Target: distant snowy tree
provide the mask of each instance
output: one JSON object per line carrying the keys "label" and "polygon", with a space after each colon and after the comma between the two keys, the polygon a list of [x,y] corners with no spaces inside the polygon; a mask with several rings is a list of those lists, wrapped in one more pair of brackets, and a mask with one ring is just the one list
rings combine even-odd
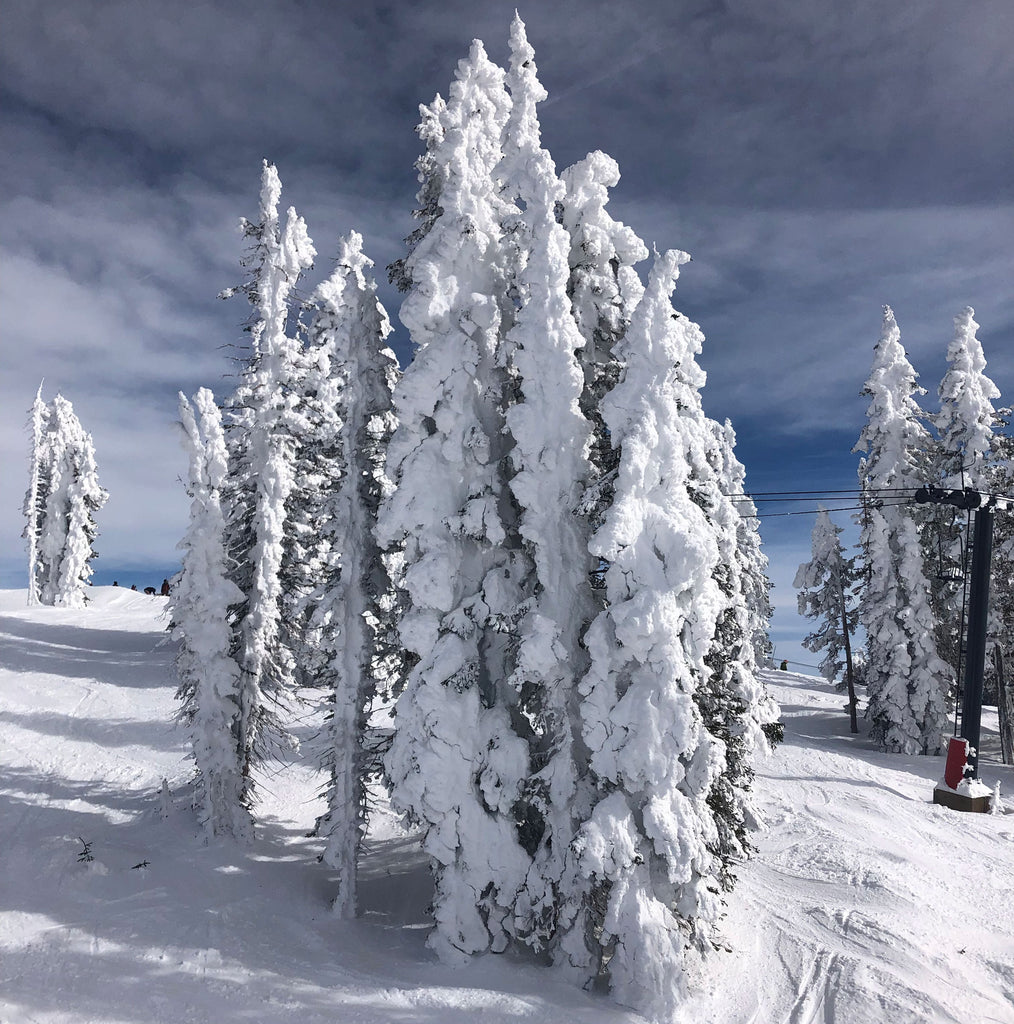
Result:
{"label": "distant snowy tree", "polygon": [[187,491],[191,498],[190,520],[186,535],[177,547],[183,551],[181,572],[174,578],[170,600],[171,636],[179,642],[175,663],[179,680],[180,720],[187,725],[197,770],[201,820],[207,836],[227,835],[246,840],[252,835],[248,788],[244,780],[249,768],[247,752],[240,744],[240,669],[231,654],[232,635],[229,608],[242,602],[242,594],[228,576],[221,494],[228,475],[227,455],[220,414],[211,392],[203,388],[194,396],[193,407],[181,392],[179,402],[183,442],[189,461]]}
{"label": "distant snowy tree", "polygon": [[519,613],[523,552],[516,546],[516,513],[509,484],[504,409],[509,382],[501,348],[507,306],[502,232],[505,210],[492,176],[502,156],[500,140],[510,109],[502,70],[491,63],[477,40],[459,67],[446,104],[429,108],[426,169],[420,202],[432,212],[399,270],[407,294],[400,313],[417,349],[394,397],[399,423],[390,446],[389,467],[398,487],[381,509],[378,537],[385,546],[404,545],[406,610],[399,631],[414,666],[396,708],[396,733],[386,762],[394,804],[422,826],[435,878],[433,947],[444,959],[507,946],[516,899],[531,860],[519,841],[514,821],[521,785],[528,773],[528,747],[512,726],[518,698],[511,684],[511,644]]}
{"label": "distant snowy tree", "polygon": [[[989,491],[987,476],[997,417],[992,401],[1001,395],[994,383],[985,373],[986,361],[976,333],[978,328],[972,307],[967,307],[954,319],[955,333],[947,352],[948,369],[939,387],[940,409],[935,421],[938,436],[930,479],[926,481],[948,489],[969,488],[980,491]],[[964,551],[967,540],[967,514],[947,505],[927,505],[922,509],[922,533],[924,557],[930,578],[939,653],[958,671],[962,610],[962,576],[965,569]]]}
{"label": "distant snowy tree", "polygon": [[274,712],[277,702],[283,700],[295,682],[295,664],[286,630],[285,597],[281,569],[291,534],[287,532],[286,507],[295,484],[294,471],[297,449],[307,429],[299,400],[304,363],[299,342],[288,334],[291,297],[302,272],[311,266],[315,253],[302,219],[290,207],[284,226],[279,223],[278,209],[281,187],[275,167],[264,161],[258,223],[244,222],[246,236],[253,241],[247,261],[249,279],[238,289],[246,294],[253,308],[250,356],[237,389],[226,405],[226,435],[230,474],[225,494],[227,513],[225,536],[231,578],[244,598],[231,609],[235,621],[232,652],[241,670],[237,731],[244,758],[244,802],[250,801],[252,786],[250,760],[267,752],[281,739]]}
{"label": "distant snowy tree", "polygon": [[507,80],[513,106],[504,131],[504,157],[499,170],[504,195],[522,211],[510,222],[513,251],[511,291],[518,309],[505,341],[506,358],[518,391],[505,416],[514,445],[508,458],[514,471],[509,484],[519,511],[518,530],[533,572],[522,581],[527,610],[518,624],[517,663],[511,678],[529,744],[530,770],[522,788],[522,840],[534,861],[516,908],[515,926],[522,939],[537,949],[546,948],[555,934],[568,846],[575,829],[576,809],[588,801],[577,793],[585,753],[577,725],[578,683],[587,661],[580,639],[595,610],[588,584],[588,526],[576,513],[591,470],[587,456],[592,429],[579,408],[585,377],[575,355],[585,342],[575,323],[568,291],[570,238],[555,217],[564,189],[548,152],[541,146],[536,104],[545,98],[522,20],[515,14],[510,35],[511,60]]}
{"label": "distant snowy tree", "polygon": [[317,828],[327,841],[322,859],[338,871],[338,888],[333,910],[341,916],[353,917],[356,909],[356,868],[360,843],[366,827],[366,786],[369,774],[377,772],[376,753],[368,747],[366,727],[373,699],[387,684],[391,670],[389,645],[395,601],[388,565],[374,537],[377,509],[392,490],[385,471],[387,446],[395,425],[391,395],[398,376],[395,357],[384,341],[392,330],[386,312],[377,298],[370,260],[362,253],[362,237],[355,231],[340,242],[336,268],[309,300],[315,312],[310,328],[310,352],[317,355],[320,374],[334,383],[337,432],[320,438],[337,471],[323,492],[320,527],[330,553],[317,589],[313,622],[318,628],[322,666],[313,682],[329,687],[333,700],[327,731],[328,809]]}
{"label": "distant snowy tree", "polygon": [[860,618],[867,636],[866,680],[869,692],[867,716],[872,722],[872,736],[888,751],[934,754],[940,750],[947,717],[951,670],[937,655],[933,615],[917,527],[907,505],[896,496],[920,485],[925,474],[925,455],[931,443],[915,396],[924,392],[901,344],[893,312],[885,306],[883,330],[875,350],[872,370],[862,393],[870,398],[866,424],[854,450],[865,454],[865,475],[860,484],[870,504],[859,539],[867,578],[861,599]]}
{"label": "distant snowy tree", "polygon": [[607,604],[585,636],[592,664],[582,684],[582,727],[596,788],[594,803],[572,847],[575,881],[584,885],[584,900],[570,919],[562,950],[574,969],[592,977],[604,968],[614,997],[654,1017],[670,1017],[684,990],[689,948],[704,948],[719,914],[717,832],[708,796],[725,765],[724,744],[706,731],[694,694],[708,673],[705,661],[723,598],[713,576],[720,554],[707,514],[694,498],[687,450],[704,450],[711,436],[707,423],[677,372],[693,343],[685,321],[675,319],[669,298],[686,254],[671,251],[657,257],[644,295],[617,354],[627,365],[623,377],[602,402],[603,420],[621,454],[613,501],[591,547],[604,562]]}
{"label": "distant snowy tree", "polygon": [[44,425],[44,431],[37,448],[40,461],[35,499],[29,511],[35,515],[35,576],[41,604],[82,608],[86,602],[86,586],[92,574],[91,562],[97,555],[93,546],[97,533],[94,515],[106,502],[108,494],[99,484],[92,438],[82,427],[69,401],[58,394],[43,411],[33,406],[33,432],[36,414]]}
{"label": "distant snowy tree", "polygon": [[804,647],[815,653],[825,652],[819,667],[824,677],[840,686],[847,685],[849,696],[849,709],[853,732],[857,732],[855,683],[851,646],[858,622],[858,608],[854,602],[854,588],[857,578],[855,559],[846,557],[840,540],[841,528],[833,523],[827,510],[820,508],[812,532],[810,561],[800,564],[792,585],[799,591],[797,598],[799,615],[816,620],[816,628],[803,641]]}
{"label": "distant snowy tree", "polygon": [[44,567],[39,557],[39,544],[49,489],[49,453],[47,447],[47,423],[49,412],[43,399],[41,382],[29,415],[30,419],[32,441],[30,455],[30,479],[23,506],[23,512],[28,520],[22,535],[28,541],[28,605],[33,606],[39,604]]}
{"label": "distant snowy tree", "polygon": [[977,336],[978,325],[974,319],[974,309],[967,307],[954,319],[955,333],[947,352],[948,369],[939,387],[940,409],[936,422],[942,450],[945,471],[943,486],[954,488],[967,487],[980,490],[987,489],[987,468],[995,431],[997,414],[992,401],[1000,397],[999,389],[985,373],[986,362],[981,344]]}

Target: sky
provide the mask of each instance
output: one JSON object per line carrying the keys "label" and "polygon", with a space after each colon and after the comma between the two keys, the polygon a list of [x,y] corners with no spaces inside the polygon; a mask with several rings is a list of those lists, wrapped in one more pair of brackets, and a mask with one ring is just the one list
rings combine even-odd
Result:
{"label": "sky", "polygon": [[[673,301],[704,329],[705,409],[715,419],[733,419],[750,489],[760,492],[854,487],[856,457],[850,453],[864,422],[863,388],[886,302],[892,306],[932,411],[956,314],[973,305],[991,375],[1009,402],[1014,391],[1014,176],[1009,172],[1014,123],[1014,5],[1005,0],[958,4],[936,0],[718,0],[545,0],[520,7],[549,99],[539,107],[544,139],[560,170],[598,148],[617,159],[622,175],[609,209],[652,245],[691,252]],[[449,0],[381,3],[311,0],[167,3],[162,0],[4,0],[0,58],[0,587],[26,585],[21,503],[27,482],[27,413],[42,378],[45,398],[62,392],[94,438],[101,480],[111,496],[100,516],[96,581],[155,586],[175,568],[188,511],[180,478],[187,468],[175,426],[177,393],[208,385],[223,398],[243,349],[244,300],[219,301],[218,292],[242,281],[239,217],[256,215],[261,159],[276,163],[288,203],[305,217],[319,255],[307,291],[329,272],[340,234],[361,231],[395,326],[394,347],[404,363],[411,347],[383,268],[402,254],[415,207],[418,105],[446,92],[458,61],[480,37],[493,60],[505,65],[513,2]],[[808,555],[812,515],[762,521],[774,586],[776,655],[804,664],[818,660],[797,646],[809,625],[795,616],[794,570]]]}

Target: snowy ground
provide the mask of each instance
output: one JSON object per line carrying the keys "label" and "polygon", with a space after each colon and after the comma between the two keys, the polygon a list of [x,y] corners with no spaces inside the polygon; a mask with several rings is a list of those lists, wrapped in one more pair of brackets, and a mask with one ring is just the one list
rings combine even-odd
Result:
{"label": "snowy ground", "polygon": [[[314,773],[299,765],[264,776],[265,827],[251,850],[203,846],[197,837],[185,790],[188,769],[179,735],[170,724],[174,707],[159,599],[114,588],[95,588],[87,610],[26,609],[24,591],[0,591],[0,1023],[40,1022],[213,1022],[366,1024],[541,1021],[616,1024],[640,1020],[604,998],[556,982],[547,970],[492,955],[455,970],[435,963],[424,947],[428,878],[416,846],[387,815],[379,815],[364,868],[363,918],[353,923],[334,920],[326,906],[333,880],[315,858],[318,844],[304,835],[318,811]],[[961,815],[930,803],[942,759],[887,757],[849,734],[841,697],[813,678],[775,672],[769,679],[785,713],[786,741],[759,773],[756,796],[768,823],[755,860],[742,868],[725,927],[731,952],[716,952],[681,1020],[701,1024],[876,1024],[917,1021],[1014,1023],[1014,815]],[[1014,796],[1014,770],[990,763],[985,743],[983,778]],[[176,793],[168,819],[160,819],[158,789],[165,776]],[[80,838],[91,845],[94,861],[79,864]]]}

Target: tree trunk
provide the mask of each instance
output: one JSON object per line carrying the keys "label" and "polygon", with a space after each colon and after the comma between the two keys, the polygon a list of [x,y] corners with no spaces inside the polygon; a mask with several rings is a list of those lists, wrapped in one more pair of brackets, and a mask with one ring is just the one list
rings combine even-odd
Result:
{"label": "tree trunk", "polygon": [[857,699],[855,691],[853,665],[844,589],[840,574],[838,580],[842,626],[842,633],[846,657],[846,678],[849,703],[850,729],[853,734],[858,734],[857,711]]}

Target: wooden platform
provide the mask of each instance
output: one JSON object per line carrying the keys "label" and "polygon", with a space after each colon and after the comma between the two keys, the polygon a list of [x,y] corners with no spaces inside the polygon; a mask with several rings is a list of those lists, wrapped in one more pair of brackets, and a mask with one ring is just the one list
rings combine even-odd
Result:
{"label": "wooden platform", "polygon": [[955,810],[966,812],[990,813],[991,798],[987,795],[976,797],[971,797],[946,788],[936,787],[933,793],[933,802]]}

